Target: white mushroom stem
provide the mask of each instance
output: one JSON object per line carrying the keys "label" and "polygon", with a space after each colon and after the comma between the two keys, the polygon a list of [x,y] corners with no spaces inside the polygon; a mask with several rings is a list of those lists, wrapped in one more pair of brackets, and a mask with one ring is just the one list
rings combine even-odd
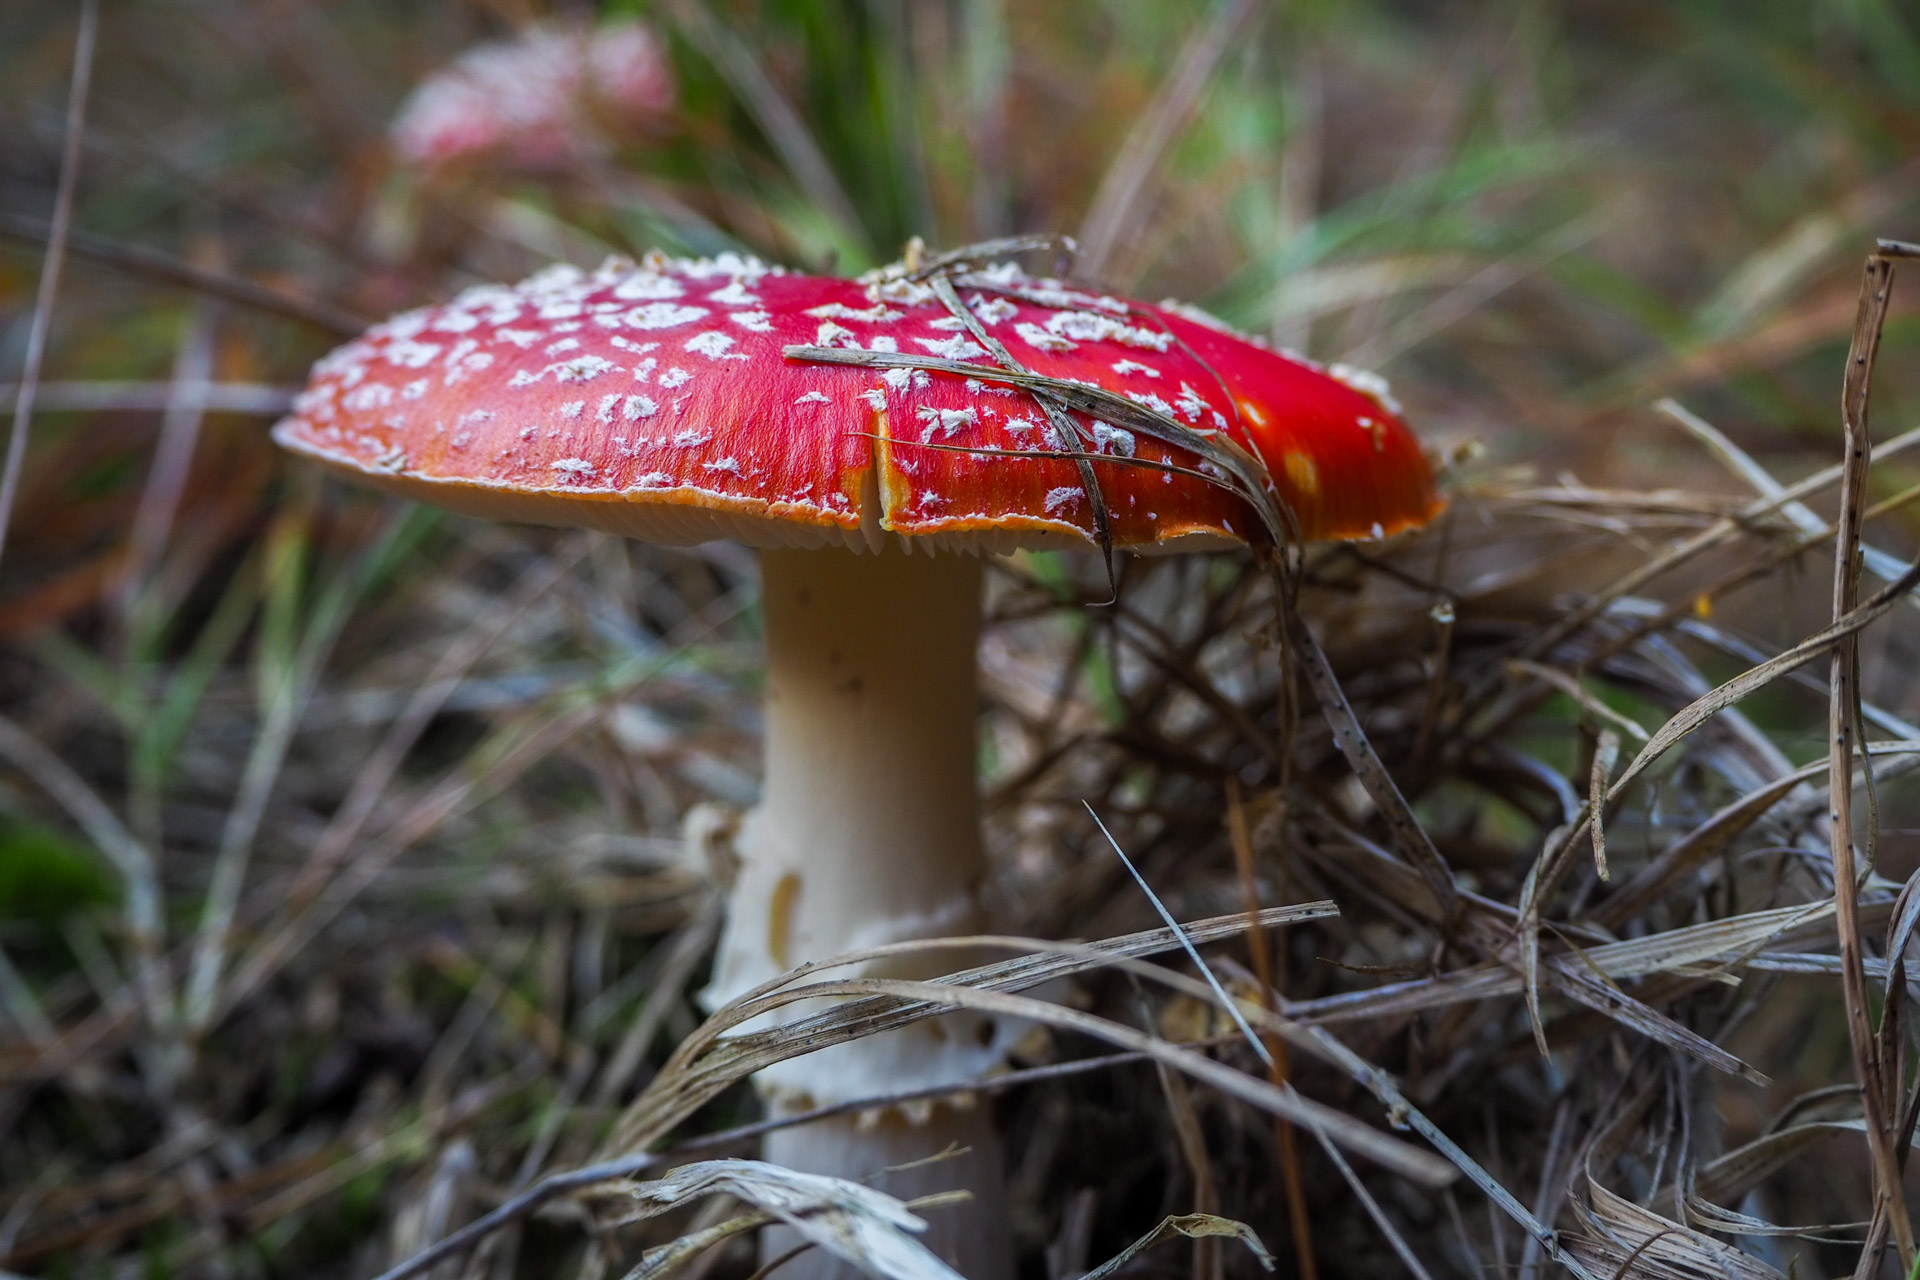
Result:
{"label": "white mushroom stem", "polygon": [[[975,932],[980,924],[977,894],[986,872],[980,839],[976,765],[976,645],[979,629],[981,562],[971,556],[910,556],[891,548],[875,556],[839,550],[767,551],[761,556],[767,647],[765,784],[761,804],[744,821],[737,844],[740,860],[709,1003],[717,1003],[798,964],[886,942]],[[868,1179],[887,1167],[938,1153],[956,1139],[976,1149],[972,1159],[944,1161],[877,1183],[904,1198],[969,1184],[974,1201],[933,1211],[934,1233],[970,1280],[1011,1280],[997,1142],[984,1103],[973,1109],[916,1107],[861,1121],[854,1116],[785,1130],[768,1144],[769,1158],[805,1171]],[[776,1113],[967,1080],[997,1063],[1010,1030],[985,1017],[961,1013],[797,1058],[763,1072],[756,1081]],[[868,973],[924,978],[978,960],[949,950],[866,968]],[[782,1272],[790,1280],[833,1275],[832,1261],[815,1250]],[[809,1003],[790,1007],[789,1018],[815,1012]]]}

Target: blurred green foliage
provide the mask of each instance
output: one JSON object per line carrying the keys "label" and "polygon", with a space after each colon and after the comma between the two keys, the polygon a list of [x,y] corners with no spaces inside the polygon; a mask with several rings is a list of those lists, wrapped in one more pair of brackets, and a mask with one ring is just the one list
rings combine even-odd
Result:
{"label": "blurred green foliage", "polygon": [[112,877],[92,849],[55,830],[8,813],[0,813],[0,919],[55,924],[71,913],[111,902],[116,895]]}

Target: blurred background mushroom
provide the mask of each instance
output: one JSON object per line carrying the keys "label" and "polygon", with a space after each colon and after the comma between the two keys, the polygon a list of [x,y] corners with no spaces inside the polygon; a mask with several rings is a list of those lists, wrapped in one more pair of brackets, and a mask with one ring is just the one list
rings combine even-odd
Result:
{"label": "blurred background mushroom", "polygon": [[630,20],[587,26],[534,25],[508,39],[476,46],[414,88],[390,126],[393,144],[402,162],[430,170],[448,167],[496,168],[526,173],[559,172],[601,160],[614,144],[659,134],[670,123],[676,103],[676,83],[662,43],[649,24]]}

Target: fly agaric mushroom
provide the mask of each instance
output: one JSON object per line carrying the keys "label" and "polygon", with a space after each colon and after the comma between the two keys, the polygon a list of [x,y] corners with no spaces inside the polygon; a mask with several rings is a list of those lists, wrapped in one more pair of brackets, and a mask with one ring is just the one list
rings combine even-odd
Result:
{"label": "fly agaric mushroom", "polygon": [[[654,256],[586,271],[554,266],[520,285],[471,288],[452,303],[399,315],[322,360],[276,440],[361,482],[482,518],[587,527],[669,545],[730,538],[761,551],[767,648],[765,785],[736,842],[739,864],[710,998],[723,1001],[798,964],[877,944],[975,931],[985,874],[975,777],[976,643],[983,554],[1095,543],[1148,553],[1233,547],[1272,535],[1212,462],[1166,442],[1177,438],[1255,458],[1299,537],[1380,538],[1427,521],[1438,505],[1428,464],[1379,381],[1276,353],[1187,306],[1130,303],[997,265],[924,278],[897,267],[857,282],[788,273],[736,255],[690,262]],[[859,1178],[958,1142],[975,1150],[970,1165],[936,1164],[906,1196],[960,1179],[977,1193],[970,1220],[950,1214],[936,1246],[971,1277],[1010,1276],[994,1132],[981,1111],[941,1106],[929,1117],[824,1122],[780,1133],[768,1158]],[[772,1107],[789,1110],[974,1079],[996,1066],[1011,1031],[979,1016],[958,1014],[780,1063],[757,1078]]]}

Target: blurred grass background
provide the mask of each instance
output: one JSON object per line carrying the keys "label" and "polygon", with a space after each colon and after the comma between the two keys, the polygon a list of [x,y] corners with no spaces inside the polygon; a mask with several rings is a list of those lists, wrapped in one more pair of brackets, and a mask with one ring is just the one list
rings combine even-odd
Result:
{"label": "blurred grass background", "polygon": [[[1894,0],[1491,0],[1487,3],[729,0],[593,4],[128,0],[103,5],[70,247],[0,577],[0,1013],[0,1259],[31,1274],[364,1274],[461,1220],[489,1194],[581,1153],[670,1045],[690,1028],[713,915],[676,850],[681,817],[697,801],[751,802],[757,724],[752,562],[727,546],[676,552],[465,523],[347,493],[280,459],[265,435],[273,412],[347,326],[560,259],[590,266],[607,253],[749,251],[800,268],[853,272],[893,259],[914,234],[939,247],[1028,230],[1078,234],[1084,274],[1124,294],[1188,297],[1289,347],[1382,370],[1458,483],[1521,466],[1594,485],[1735,492],[1722,468],[1650,406],[1673,395],[1787,480],[1837,457],[1839,377],[1870,237],[1920,234],[1920,11]],[[630,18],[651,22],[671,60],[674,107],[642,130],[597,126],[579,154],[536,173],[488,162],[426,171],[397,157],[387,129],[412,87],[470,46],[540,22]],[[54,200],[76,30],[71,0],[11,0],[0,15],[0,407],[15,399]],[[1882,352],[1874,409],[1887,434],[1915,422],[1920,324],[1898,301]],[[989,665],[989,690],[1015,704],[1089,651],[1071,620]],[[1739,615],[1754,634],[1787,644],[1826,606],[1817,568]],[[1095,1260],[1152,1224],[1150,1177],[1090,1220]],[[1867,674],[1883,701],[1912,715],[1913,626],[1904,619]],[[1839,1016],[1799,1045],[1809,1082],[1846,1067]],[[1817,756],[1818,724],[1786,696],[1761,721]],[[1024,1241],[1055,1239],[1071,1186],[1035,1195]],[[541,1250],[501,1247],[475,1264],[501,1275]],[[1913,547],[1911,515],[1877,528],[1892,551]],[[1097,724],[1104,694],[1094,678],[1074,704]],[[1034,860],[1046,829],[1007,837]]]}

